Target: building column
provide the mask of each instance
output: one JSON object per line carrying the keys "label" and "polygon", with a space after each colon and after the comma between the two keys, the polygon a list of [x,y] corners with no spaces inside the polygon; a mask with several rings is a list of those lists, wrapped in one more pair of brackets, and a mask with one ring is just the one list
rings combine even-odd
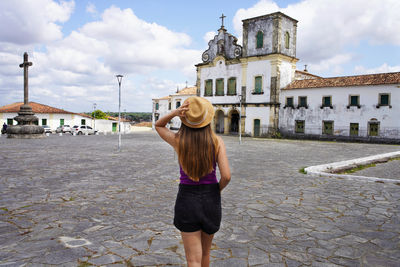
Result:
{"label": "building column", "polygon": [[229,134],[229,120],[228,115],[224,115],[224,134]]}
{"label": "building column", "polygon": [[243,104],[242,102],[241,112],[240,110],[241,114],[241,131],[242,135],[245,134],[245,130],[246,114],[246,110],[244,105]]}
{"label": "building column", "polygon": [[270,99],[270,104],[271,102],[270,109],[269,118],[268,133],[273,136],[275,136],[279,131],[279,104],[280,82],[280,69],[281,61],[278,57],[277,59],[271,61],[271,76]]}
{"label": "building column", "polygon": [[201,68],[197,67],[196,70],[197,77],[196,78],[196,87],[197,87],[196,91],[196,95],[199,96],[200,96],[200,93],[201,89],[200,91],[201,79]]}

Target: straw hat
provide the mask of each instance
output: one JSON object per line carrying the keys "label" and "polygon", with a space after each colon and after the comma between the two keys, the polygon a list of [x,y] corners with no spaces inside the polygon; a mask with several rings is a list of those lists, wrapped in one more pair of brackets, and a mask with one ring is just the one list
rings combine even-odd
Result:
{"label": "straw hat", "polygon": [[214,115],[214,109],[211,103],[207,99],[195,96],[187,98],[184,102],[184,104],[189,102],[189,110],[185,112],[185,117],[181,118],[182,123],[191,128],[201,128],[206,126],[211,123]]}

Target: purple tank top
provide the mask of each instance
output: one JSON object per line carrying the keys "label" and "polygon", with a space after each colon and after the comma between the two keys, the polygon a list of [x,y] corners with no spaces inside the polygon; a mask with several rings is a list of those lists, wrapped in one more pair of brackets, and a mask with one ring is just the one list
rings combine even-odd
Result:
{"label": "purple tank top", "polygon": [[191,180],[188,175],[184,172],[181,166],[180,167],[180,183],[182,184],[191,185],[210,184],[218,183],[218,181],[216,175],[216,163],[214,160],[213,167],[213,171],[206,175],[200,178],[198,182]]}

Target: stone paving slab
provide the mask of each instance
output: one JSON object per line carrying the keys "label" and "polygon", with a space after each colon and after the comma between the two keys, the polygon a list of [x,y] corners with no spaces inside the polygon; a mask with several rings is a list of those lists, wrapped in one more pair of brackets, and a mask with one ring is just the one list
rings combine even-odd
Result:
{"label": "stone paving slab", "polygon": [[[179,170],[174,151],[153,132],[126,135],[122,136],[122,152],[117,152],[118,136],[84,136],[52,135],[45,139],[31,140],[13,140],[0,136],[0,189],[0,266],[101,266],[185,266],[184,252],[179,233],[172,224],[174,200],[177,192]],[[215,236],[212,248],[212,266],[397,266],[400,261],[400,186],[394,183],[375,183],[304,175],[298,171],[304,167],[397,151],[400,147],[393,145],[361,144],[243,138],[243,144],[239,146],[237,137],[224,136],[232,172],[232,182],[223,193],[223,221],[221,229]]]}
{"label": "stone paving slab", "polygon": [[383,178],[390,179],[400,180],[400,159],[396,159],[398,160],[394,160],[383,163],[376,164],[376,166],[367,168],[359,171],[355,172],[356,175],[371,177],[379,177]]}

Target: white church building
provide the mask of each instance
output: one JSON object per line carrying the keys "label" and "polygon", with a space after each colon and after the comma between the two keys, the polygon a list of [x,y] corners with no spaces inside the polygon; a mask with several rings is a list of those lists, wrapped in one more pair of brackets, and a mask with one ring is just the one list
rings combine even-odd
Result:
{"label": "white church building", "polygon": [[[208,43],[209,47],[202,55],[202,63],[197,64],[196,95],[209,99],[215,108],[215,115],[212,127],[217,133],[237,134],[240,128],[243,135],[254,136],[285,136],[294,138],[343,139],[369,141],[400,142],[400,121],[397,117],[400,113],[400,72],[328,78],[323,78],[304,71],[296,70],[296,55],[297,21],[280,12],[243,20],[243,46],[237,44],[237,38],[228,33],[222,24],[217,35]],[[160,110],[165,109],[161,100],[153,99],[153,105],[158,101]]]}

